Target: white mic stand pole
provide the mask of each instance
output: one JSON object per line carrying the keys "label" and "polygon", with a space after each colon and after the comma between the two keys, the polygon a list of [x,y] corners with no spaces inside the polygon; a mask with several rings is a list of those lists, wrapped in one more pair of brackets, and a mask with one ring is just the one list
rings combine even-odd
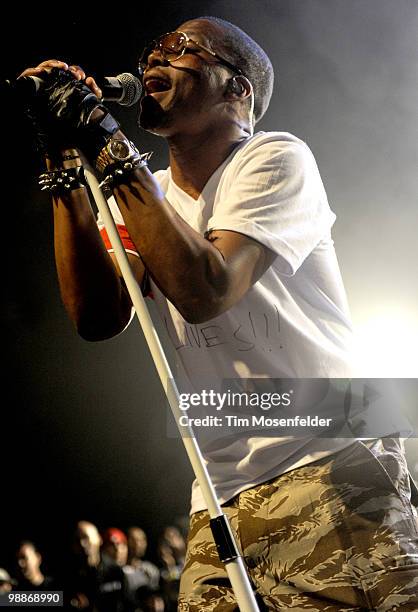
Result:
{"label": "white mic stand pole", "polygon": [[241,612],[260,612],[242,558],[239,552],[226,515],[223,514],[199,447],[190,427],[181,426],[179,420],[183,413],[179,407],[179,393],[161,344],[145,302],[140,288],[133,273],[107,202],[99,186],[96,175],[84,160],[84,173],[98,208],[130,296],[172,411],[177,425],[182,436],[183,442],[197,480],[208,508],[211,528],[220,559],[224,564]]}

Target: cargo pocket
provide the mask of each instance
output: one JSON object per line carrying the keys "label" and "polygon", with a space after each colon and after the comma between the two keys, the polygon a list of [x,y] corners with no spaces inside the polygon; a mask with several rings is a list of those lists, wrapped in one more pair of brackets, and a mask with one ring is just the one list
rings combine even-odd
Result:
{"label": "cargo pocket", "polygon": [[385,452],[384,447],[382,452],[374,453],[373,443],[365,443],[358,441],[363,453],[367,453],[373,466],[373,470],[378,477],[377,480],[384,489],[395,493],[401,501],[405,511],[405,515],[411,523],[412,532],[416,538],[418,534],[417,515],[410,499],[411,494],[409,474],[405,459],[401,450],[397,454],[393,450]]}
{"label": "cargo pocket", "polygon": [[394,610],[409,612],[418,612],[418,563],[414,564],[392,567],[365,575],[360,580],[368,607],[377,612],[386,612]]}

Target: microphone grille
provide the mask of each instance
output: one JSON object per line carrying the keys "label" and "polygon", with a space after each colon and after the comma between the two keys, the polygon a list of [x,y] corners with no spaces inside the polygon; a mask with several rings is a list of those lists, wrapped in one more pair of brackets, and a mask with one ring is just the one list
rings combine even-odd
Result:
{"label": "microphone grille", "polygon": [[130,73],[120,73],[116,78],[121,84],[123,89],[123,93],[122,98],[117,102],[121,105],[130,106],[138,102],[141,96],[142,92],[142,85],[140,80],[136,77]]}

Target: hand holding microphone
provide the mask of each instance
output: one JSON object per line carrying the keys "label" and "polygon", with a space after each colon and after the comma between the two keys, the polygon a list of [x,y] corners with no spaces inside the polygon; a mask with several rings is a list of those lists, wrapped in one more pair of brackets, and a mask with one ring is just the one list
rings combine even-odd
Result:
{"label": "hand holding microphone", "polygon": [[[106,77],[100,80],[100,87],[93,77],[87,77],[80,66],[71,66],[59,60],[47,60],[35,68],[27,68],[20,76],[17,81],[10,86],[25,102],[26,111],[35,129],[37,140],[37,147],[40,152],[52,155],[59,149],[71,147],[80,147],[89,159],[95,159],[109,138],[119,129],[119,125],[102,104],[102,100],[114,101],[124,105],[131,105],[139,100],[142,90],[140,80],[127,72],[115,77]],[[104,115],[106,122],[96,120]]]}
{"label": "hand holding microphone", "polygon": [[102,97],[102,92],[92,77],[87,77],[81,67],[73,65],[69,65],[66,63],[59,60],[51,59],[52,60],[47,60],[41,63],[36,67],[32,68],[28,68],[21,73],[18,78],[19,79],[30,77],[34,77],[34,92],[38,89],[40,90],[45,79],[45,76],[51,73],[54,68],[70,72],[76,80],[83,80],[85,83],[99,99]]}
{"label": "hand holding microphone", "polygon": [[97,84],[95,79],[91,77],[87,77],[81,67],[67,64],[58,60],[47,60],[35,68],[28,68],[21,74],[18,80],[14,84],[9,83],[9,87],[13,88],[29,96],[34,95],[39,91],[41,91],[45,81],[45,75],[51,72],[54,68],[70,72],[77,80],[82,80],[100,100],[115,102],[124,106],[130,106],[139,101],[142,91],[142,85],[139,79],[130,73],[124,73],[120,74],[115,77],[103,77],[99,79]]}

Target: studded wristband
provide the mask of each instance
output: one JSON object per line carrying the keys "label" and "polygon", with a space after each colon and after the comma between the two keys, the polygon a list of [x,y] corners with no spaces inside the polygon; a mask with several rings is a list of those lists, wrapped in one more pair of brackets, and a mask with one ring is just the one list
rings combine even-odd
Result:
{"label": "studded wristband", "polygon": [[57,170],[43,173],[40,175],[38,180],[41,191],[47,191],[53,194],[60,195],[85,186],[86,182],[85,182],[83,170],[81,166],[77,166],[69,168]]}

